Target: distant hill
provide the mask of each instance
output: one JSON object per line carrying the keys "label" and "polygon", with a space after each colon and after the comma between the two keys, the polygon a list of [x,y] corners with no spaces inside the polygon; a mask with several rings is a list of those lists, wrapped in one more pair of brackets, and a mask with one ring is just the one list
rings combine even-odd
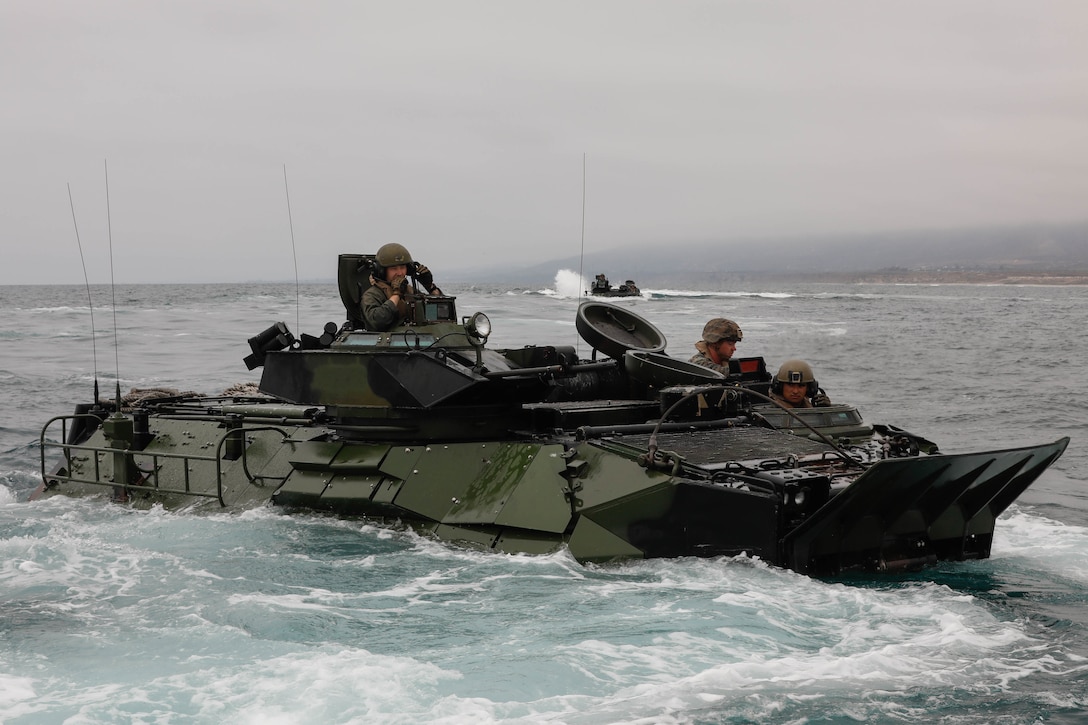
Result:
{"label": "distant hill", "polygon": [[[946,277],[975,282],[971,277],[998,278],[1026,276],[1030,278],[1065,276],[1088,278],[1088,222],[1076,224],[949,230],[921,230],[821,237],[711,241],[663,240],[660,245],[640,246],[587,253],[581,263],[584,278],[603,271],[615,285],[630,277],[643,287],[678,286],[710,288],[741,279],[803,279],[837,281],[863,278]],[[500,268],[444,271],[443,277],[452,281],[505,282],[520,284],[546,284],[553,280],[558,269],[580,269],[577,256],[566,256],[516,269],[507,264]]]}

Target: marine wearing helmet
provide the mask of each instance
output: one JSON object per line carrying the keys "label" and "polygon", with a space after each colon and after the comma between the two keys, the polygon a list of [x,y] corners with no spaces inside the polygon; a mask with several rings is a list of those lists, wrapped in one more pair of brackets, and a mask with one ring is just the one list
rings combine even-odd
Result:
{"label": "marine wearing helmet", "polygon": [[388,243],[381,246],[375,255],[375,276],[384,276],[386,268],[402,265],[407,266],[413,264],[413,260],[409,251],[402,245],[398,243]]}
{"label": "marine wearing helmet", "polygon": [[791,359],[783,362],[772,382],[770,397],[784,407],[822,407],[831,405],[830,399],[819,387],[810,365],[802,359]]}
{"label": "marine wearing helmet", "polygon": [[419,290],[420,286],[429,294],[441,294],[441,290],[434,284],[433,275],[427,267],[414,260],[406,247],[398,243],[388,243],[381,246],[375,255],[370,281],[372,285],[363,292],[361,303],[366,329],[384,331],[403,323],[410,313],[409,301],[423,294]]}
{"label": "marine wearing helmet", "polygon": [[690,358],[689,362],[714,370],[724,375],[730,375],[730,360],[735,352],[737,343],[743,339],[742,331],[734,321],[724,318],[714,318],[707,322],[703,329],[701,340],[694,344],[698,352]]}

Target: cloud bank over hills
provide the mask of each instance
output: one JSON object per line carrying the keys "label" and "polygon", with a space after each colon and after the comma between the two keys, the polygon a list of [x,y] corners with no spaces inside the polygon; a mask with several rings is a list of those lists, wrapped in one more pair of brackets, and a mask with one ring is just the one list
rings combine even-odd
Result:
{"label": "cloud bank over hills", "polygon": [[631,277],[642,286],[683,283],[703,286],[741,278],[790,279],[828,279],[870,276],[877,273],[906,272],[953,275],[973,272],[1038,275],[1042,273],[1088,276],[1088,222],[1068,225],[1042,225],[990,228],[902,231],[838,236],[734,239],[729,241],[663,240],[658,244],[609,250],[592,250],[590,241],[583,258],[567,254],[539,264],[521,266],[508,262],[501,265],[447,270],[442,277],[452,281],[494,281],[535,284],[551,281],[558,269],[582,270],[584,278],[604,271],[615,283]]}

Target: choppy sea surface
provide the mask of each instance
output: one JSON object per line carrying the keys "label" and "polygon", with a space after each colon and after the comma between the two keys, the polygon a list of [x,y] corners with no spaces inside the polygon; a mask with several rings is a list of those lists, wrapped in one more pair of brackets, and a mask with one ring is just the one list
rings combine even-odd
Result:
{"label": "choppy sea surface", "polygon": [[[1072,438],[1068,451],[998,522],[992,558],[893,576],[814,579],[746,558],[656,560],[607,566],[581,566],[565,553],[544,557],[498,555],[462,550],[356,519],[282,513],[274,508],[224,513],[139,512],[98,500],[27,500],[40,478],[39,433],[45,421],[91,399],[96,375],[103,389],[161,386],[211,393],[260,377],[243,366],[248,338],[281,319],[296,333],[320,334],[323,323],[345,318],[335,286],[286,284],[99,286],[86,287],[0,286],[0,634],[0,722],[4,723],[774,723],[1082,723],[1088,720],[1088,360],[1088,288],[1029,286],[758,285],[732,290],[645,290],[640,298],[619,300],[665,332],[670,355],[687,358],[707,318],[726,315],[745,331],[737,355],[763,355],[772,370],[787,357],[804,357],[833,399],[855,402],[869,422],[890,422],[934,440],[948,453]],[[461,316],[481,309],[493,319],[492,347],[569,343],[590,356],[574,325],[580,284],[563,270],[543,288],[452,287]]]}

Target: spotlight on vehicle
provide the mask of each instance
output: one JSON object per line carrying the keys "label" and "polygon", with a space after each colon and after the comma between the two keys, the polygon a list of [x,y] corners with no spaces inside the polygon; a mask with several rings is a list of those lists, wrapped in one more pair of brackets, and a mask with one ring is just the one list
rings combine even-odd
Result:
{"label": "spotlight on vehicle", "polygon": [[483,312],[476,312],[464,322],[464,326],[467,333],[473,343],[481,345],[485,344],[492,330],[489,318]]}

